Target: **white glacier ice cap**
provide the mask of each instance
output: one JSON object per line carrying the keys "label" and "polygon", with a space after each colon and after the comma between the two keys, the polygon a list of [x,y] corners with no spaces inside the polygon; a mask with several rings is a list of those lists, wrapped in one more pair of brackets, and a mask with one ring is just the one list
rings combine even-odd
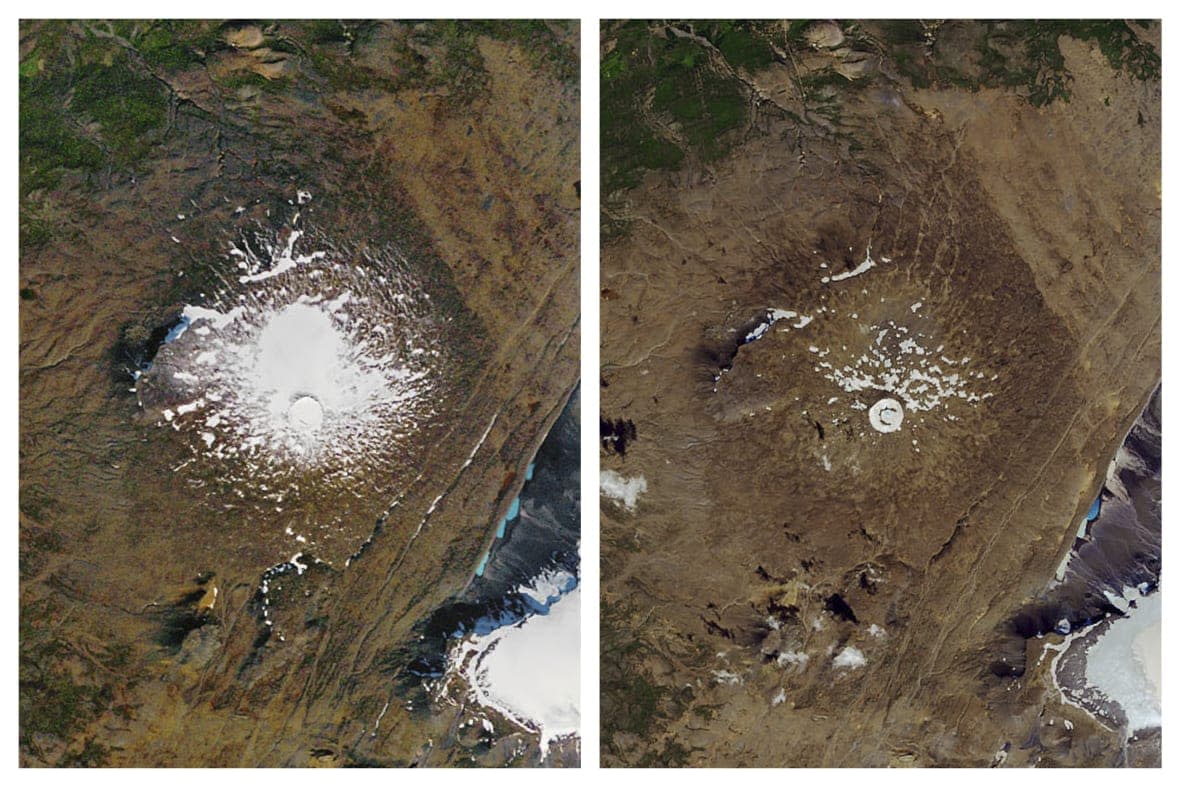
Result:
{"label": "white glacier ice cap", "polygon": [[873,428],[879,432],[888,433],[898,431],[904,418],[904,407],[898,400],[886,397],[877,401],[871,408],[869,412],[870,422]]}
{"label": "white glacier ice cap", "polygon": [[1085,682],[1104,697],[1118,704],[1126,716],[1128,733],[1160,726],[1162,721],[1161,628],[1162,594],[1158,592],[1137,601],[1138,607],[1125,617],[1114,620],[1086,651]]}
{"label": "white glacier ice cap", "polygon": [[450,299],[431,297],[451,285],[433,275],[436,263],[406,255],[394,242],[335,233],[332,228],[312,225],[292,206],[292,216],[245,222],[228,229],[228,250],[193,262],[212,286],[192,289],[189,303],[137,380],[135,390],[146,421],[163,428],[173,472],[183,471],[205,502],[220,509],[229,494],[251,517],[272,527],[285,559],[292,541],[325,561],[344,560],[373,532],[369,515],[386,495],[414,472],[425,434],[451,405],[456,391],[452,350],[471,330],[455,318],[465,308]]}
{"label": "white glacier ice cap", "polygon": [[287,425],[299,436],[308,437],[319,431],[324,421],[325,409],[335,415],[364,412],[380,395],[385,384],[384,376],[362,363],[357,363],[348,341],[335,324],[331,313],[321,305],[296,301],[272,315],[259,334],[253,371],[246,380],[249,393],[262,399],[274,433],[282,433]]}
{"label": "white glacier ice cap", "polygon": [[[344,472],[389,450],[390,442],[409,432],[431,411],[431,372],[437,354],[416,331],[421,321],[408,319],[400,290],[381,275],[375,282],[352,266],[329,258],[324,252],[295,253],[291,232],[285,244],[269,245],[273,266],[251,275],[242,292],[227,291],[206,306],[187,305],[183,313],[186,327],[160,349],[153,381],[171,407],[163,413],[166,421],[178,431],[191,425],[179,417],[192,413],[202,432],[196,451],[221,462],[237,455],[251,464],[245,476],[274,488],[258,474],[263,465]],[[247,270],[254,270],[254,260],[247,255]],[[298,257],[299,265],[285,264]]]}

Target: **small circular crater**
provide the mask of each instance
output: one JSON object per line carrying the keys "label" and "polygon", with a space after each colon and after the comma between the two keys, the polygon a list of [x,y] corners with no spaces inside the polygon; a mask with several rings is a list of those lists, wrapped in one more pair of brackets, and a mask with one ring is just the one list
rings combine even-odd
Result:
{"label": "small circular crater", "polygon": [[311,433],[319,430],[323,422],[323,409],[316,397],[304,395],[297,398],[292,402],[288,410],[288,417],[293,427],[297,430],[304,433]]}
{"label": "small circular crater", "polygon": [[904,407],[898,400],[886,397],[879,400],[871,407],[869,414],[871,425],[877,431],[885,433],[894,432],[900,429],[904,416]]}

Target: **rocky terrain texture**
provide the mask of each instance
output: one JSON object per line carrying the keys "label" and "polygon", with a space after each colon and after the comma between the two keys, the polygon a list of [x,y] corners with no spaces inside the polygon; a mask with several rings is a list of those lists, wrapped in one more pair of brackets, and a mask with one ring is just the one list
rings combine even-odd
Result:
{"label": "rocky terrain texture", "polygon": [[[577,25],[573,23],[101,22],[23,22],[20,33],[20,757],[25,765],[200,766],[527,765],[536,740],[504,723],[493,738],[447,735],[456,719],[416,706],[397,692],[414,626],[461,592],[577,378],[579,197]],[[298,571],[280,526],[199,490],[221,477],[215,462],[178,469],[191,452],[136,401],[131,372],[147,363],[184,304],[195,304],[237,272],[226,252],[251,227],[280,235],[290,223],[300,189],[315,195],[302,217],[359,260],[367,250],[395,250],[438,304],[453,352],[438,417],[398,457],[399,472],[373,479],[363,498],[326,486],[307,505],[308,516],[337,516],[357,555],[304,553]]]}
{"label": "rocky terrain texture", "polygon": [[[605,23],[602,32],[603,153],[602,370],[603,469],[643,483],[634,508],[603,496],[602,729],[605,765],[754,766],[1089,766],[1152,763],[1152,749],[1127,751],[1123,734],[1060,700],[1039,653],[1043,642],[1012,621],[1045,592],[1105,479],[1108,464],[1160,381],[1160,26],[1148,23],[957,22]],[[873,406],[889,398],[903,409],[901,423],[870,422]]]}

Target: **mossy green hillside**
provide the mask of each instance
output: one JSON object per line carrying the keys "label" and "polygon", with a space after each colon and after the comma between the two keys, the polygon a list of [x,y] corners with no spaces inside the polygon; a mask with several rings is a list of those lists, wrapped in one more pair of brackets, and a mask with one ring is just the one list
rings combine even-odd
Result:
{"label": "mossy green hillside", "polygon": [[[960,20],[933,25],[911,20],[888,20],[874,23],[888,56],[902,75],[918,88],[947,87],[977,90],[983,87],[1007,89],[1022,95],[1036,107],[1059,101],[1070,101],[1072,78],[1060,49],[1059,40],[1063,36],[1095,43],[1112,68],[1135,80],[1151,80],[1160,78],[1160,57],[1158,52],[1139,37],[1127,22],[1120,20],[1028,20],[975,22]],[[948,30],[968,27],[974,40],[973,51],[965,53],[945,46]],[[1148,29],[1153,22],[1138,23]]]}
{"label": "mossy green hillside", "polygon": [[[680,35],[666,26],[643,22],[627,22],[615,29],[615,45],[601,63],[602,124],[601,128],[603,193],[608,195],[635,186],[645,170],[676,169],[688,156],[708,162],[722,157],[736,141],[732,132],[745,126],[749,118],[749,92],[732,68],[755,71],[773,60],[774,52],[753,23],[727,22],[686,23]],[[730,68],[714,60],[718,55]]]}
{"label": "mossy green hillside", "polygon": [[38,33],[36,47],[21,60],[19,83],[20,180],[22,197],[35,190],[55,187],[66,170],[93,173],[110,166],[132,169],[159,141],[167,120],[169,102],[167,89],[147,71],[142,62],[116,40],[99,36],[90,30],[62,22],[50,22]]}

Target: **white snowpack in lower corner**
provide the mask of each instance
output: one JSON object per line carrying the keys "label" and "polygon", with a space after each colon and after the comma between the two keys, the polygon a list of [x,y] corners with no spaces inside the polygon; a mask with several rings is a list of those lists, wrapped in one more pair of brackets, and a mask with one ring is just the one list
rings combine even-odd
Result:
{"label": "white snowpack in lower corner", "polygon": [[474,636],[462,646],[458,661],[475,700],[481,704],[493,708],[522,726],[539,733],[542,758],[546,755],[550,740],[580,733],[580,587],[570,591],[552,605],[549,614],[532,616],[515,625],[498,629],[485,636]]}
{"label": "white snowpack in lower corner", "polygon": [[1121,707],[1127,718],[1127,733],[1161,725],[1161,592],[1137,600],[1137,607],[1126,617],[1115,621],[1087,650],[1085,672],[1086,682]]}
{"label": "white snowpack in lower corner", "polygon": [[550,569],[543,572],[532,579],[529,583],[518,586],[516,591],[541,605],[548,606],[558,601],[565,592],[577,583],[576,576],[563,569]]}

